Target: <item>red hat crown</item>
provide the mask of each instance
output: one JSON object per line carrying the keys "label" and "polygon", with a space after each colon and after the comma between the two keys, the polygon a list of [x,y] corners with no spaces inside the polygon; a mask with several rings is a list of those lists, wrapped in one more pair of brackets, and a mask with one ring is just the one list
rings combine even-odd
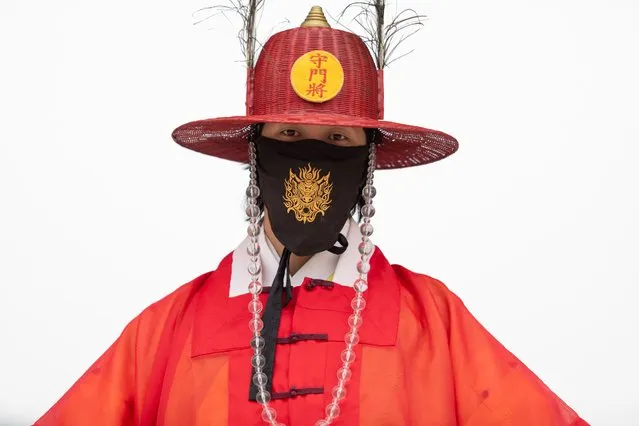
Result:
{"label": "red hat crown", "polygon": [[[377,69],[367,47],[359,36],[348,32],[328,27],[328,23],[322,24],[323,14],[320,7],[313,9],[304,24],[300,27],[284,31],[273,35],[264,46],[254,68],[248,77],[247,88],[247,115],[293,114],[322,113],[373,119],[382,119],[381,73]],[[291,82],[291,74],[294,63],[302,56],[312,51],[324,51],[334,55],[343,70],[343,83],[339,92],[330,100],[323,102],[310,102],[299,95],[295,90]],[[308,78],[311,86],[312,76]]]}

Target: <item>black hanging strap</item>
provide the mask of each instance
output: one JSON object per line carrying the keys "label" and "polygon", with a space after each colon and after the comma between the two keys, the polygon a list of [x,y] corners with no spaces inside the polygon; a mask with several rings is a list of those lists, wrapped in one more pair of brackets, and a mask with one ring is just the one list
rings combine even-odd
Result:
{"label": "black hanging strap", "polygon": [[[268,379],[266,390],[270,393],[272,390],[272,383],[275,353],[282,308],[288,304],[292,298],[292,288],[290,279],[289,264],[291,253],[287,248],[284,248],[277,271],[272,284],[264,311],[263,318],[264,327],[261,333],[265,343],[262,353],[265,359],[265,364],[262,370]],[[258,386],[254,384],[252,379],[255,374],[255,368],[253,367],[250,384],[249,400],[256,401],[256,397],[259,390]],[[286,275],[286,287],[283,283]]]}

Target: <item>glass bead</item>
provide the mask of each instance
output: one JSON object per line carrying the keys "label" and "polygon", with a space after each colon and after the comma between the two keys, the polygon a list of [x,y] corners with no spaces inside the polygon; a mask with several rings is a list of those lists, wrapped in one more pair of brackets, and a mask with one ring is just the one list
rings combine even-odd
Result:
{"label": "glass bead", "polygon": [[256,218],[260,216],[260,209],[257,205],[253,204],[250,204],[246,209],[246,215],[250,218]]}
{"label": "glass bead", "polygon": [[367,239],[367,240],[361,242],[358,247],[359,253],[362,255],[368,256],[372,253],[374,245],[371,241]]}
{"label": "glass bead", "polygon": [[367,274],[370,270],[370,264],[366,261],[359,261],[357,265],[357,269],[360,274]]}
{"label": "glass bead", "polygon": [[263,287],[260,281],[253,281],[251,282],[250,282],[248,287],[249,293],[253,295],[257,295],[261,293]]}
{"label": "glass bead", "polygon": [[249,236],[250,237],[255,237],[259,236],[260,232],[260,226],[257,224],[250,224],[247,229],[247,233]]}
{"label": "glass bead", "polygon": [[343,386],[338,385],[334,387],[332,391],[332,395],[335,400],[340,401],[344,399],[346,395],[346,390]]}
{"label": "glass bead", "polygon": [[365,204],[361,209],[361,214],[366,217],[368,218],[372,218],[375,214],[375,209],[373,205],[369,204]]}
{"label": "glass bead", "polygon": [[353,363],[356,357],[355,353],[353,350],[345,349],[341,354],[341,359],[344,364],[348,364]]}
{"label": "glass bead", "polygon": [[264,366],[265,364],[265,357],[262,355],[256,355],[258,356],[254,356],[251,358],[252,366],[256,368],[260,368]]}
{"label": "glass bead", "polygon": [[255,198],[259,197],[260,194],[260,190],[258,186],[256,185],[249,185],[246,191],[246,193],[247,197],[251,198]]}
{"label": "glass bead", "polygon": [[258,260],[258,262],[250,262],[248,265],[247,269],[250,275],[256,275],[260,274],[261,270],[261,264]]}
{"label": "glass bead", "polygon": [[343,382],[347,382],[351,379],[352,375],[352,374],[351,370],[347,367],[341,367],[337,372],[337,379]]}
{"label": "glass bead", "polygon": [[263,306],[262,302],[258,299],[254,299],[249,302],[248,308],[249,306],[249,312],[253,314],[259,314],[263,311]]}
{"label": "glass bead", "polygon": [[357,297],[357,296],[352,299],[351,304],[352,309],[357,312],[361,311],[365,308],[366,304],[365,298],[361,297]]}
{"label": "glass bead", "polygon": [[373,226],[369,223],[362,223],[360,227],[361,235],[368,237],[370,237],[373,233]]}
{"label": "glass bead", "polygon": [[250,256],[257,256],[260,252],[260,247],[258,243],[249,242],[247,246],[247,254]]}
{"label": "glass bead", "polygon": [[262,411],[262,419],[266,422],[271,422],[275,421],[277,417],[277,413],[275,409],[269,406],[270,407],[264,407]]}
{"label": "glass bead", "polygon": [[262,330],[264,325],[261,319],[257,317],[252,319],[249,323],[249,327],[252,333],[261,332]]}
{"label": "glass bead", "polygon": [[355,290],[361,293],[361,292],[365,292],[368,288],[368,285],[366,280],[360,278],[360,279],[357,280],[354,285]]}
{"label": "glass bead", "polygon": [[251,347],[255,349],[263,349],[265,345],[265,339],[259,336],[256,336],[251,339]]}
{"label": "glass bead", "polygon": [[268,379],[267,375],[263,373],[256,373],[253,377],[253,383],[258,387],[262,386],[262,387],[267,385]]}
{"label": "glass bead", "polygon": [[363,322],[363,321],[361,316],[357,314],[353,314],[348,318],[348,322],[349,326],[355,329],[360,328]]}
{"label": "glass bead", "polygon": [[353,346],[358,344],[359,342],[359,336],[357,332],[350,332],[345,335],[345,341],[348,345],[352,345]]}
{"label": "glass bead", "polygon": [[270,393],[267,391],[258,391],[256,395],[256,401],[261,404],[266,404],[270,401],[271,397]]}
{"label": "glass bead", "polygon": [[332,402],[326,406],[326,415],[328,419],[334,419],[338,417],[340,413],[340,408],[338,403]]}

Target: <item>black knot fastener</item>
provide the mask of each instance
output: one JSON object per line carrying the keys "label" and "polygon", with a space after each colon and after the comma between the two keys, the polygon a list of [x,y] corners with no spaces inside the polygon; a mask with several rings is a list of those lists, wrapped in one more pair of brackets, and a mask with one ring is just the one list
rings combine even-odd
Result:
{"label": "black knot fastener", "polygon": [[330,290],[334,288],[334,282],[326,280],[318,279],[311,279],[305,284],[305,288],[310,291],[311,290],[312,290],[316,287],[321,287]]}

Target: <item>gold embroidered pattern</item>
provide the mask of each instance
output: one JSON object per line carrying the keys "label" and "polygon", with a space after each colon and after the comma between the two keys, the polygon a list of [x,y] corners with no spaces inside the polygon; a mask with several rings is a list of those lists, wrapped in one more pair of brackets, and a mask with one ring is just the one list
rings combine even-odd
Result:
{"label": "gold embroidered pattern", "polygon": [[289,178],[285,180],[285,194],[283,198],[287,213],[294,212],[297,221],[305,223],[312,223],[316,218],[317,214],[324,215],[330,206],[331,201],[330,196],[334,184],[329,181],[330,177],[330,172],[321,177],[321,170],[312,167],[309,162],[308,166],[299,168],[299,174],[297,175],[290,169],[289,174]]}

